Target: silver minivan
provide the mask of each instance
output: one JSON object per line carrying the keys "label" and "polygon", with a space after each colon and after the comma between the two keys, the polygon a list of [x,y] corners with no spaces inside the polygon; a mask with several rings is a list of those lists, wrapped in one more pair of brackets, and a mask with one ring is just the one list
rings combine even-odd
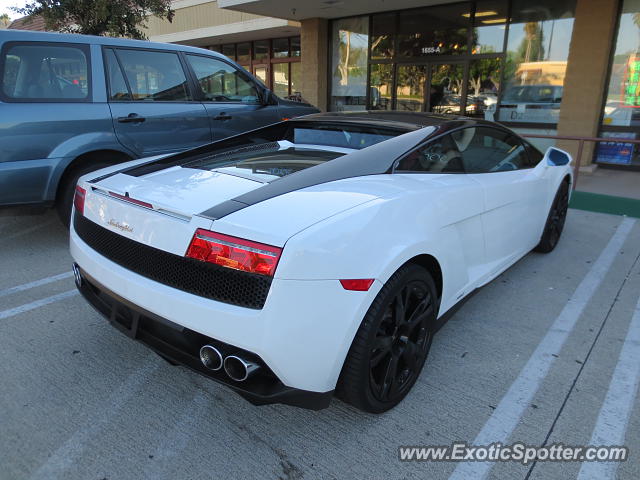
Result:
{"label": "silver minivan", "polygon": [[133,159],[170,153],[192,148],[287,118],[318,112],[316,108],[308,104],[279,98],[239,65],[219,53],[187,46],[102,37],[8,30],[0,30],[0,205],[19,205],[24,204],[55,205],[63,221],[68,222],[75,183],[80,176],[92,170]]}

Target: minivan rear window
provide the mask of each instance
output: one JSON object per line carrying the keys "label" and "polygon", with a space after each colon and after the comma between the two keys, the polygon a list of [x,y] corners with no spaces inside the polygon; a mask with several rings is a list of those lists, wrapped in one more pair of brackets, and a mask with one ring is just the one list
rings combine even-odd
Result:
{"label": "minivan rear window", "polygon": [[1,88],[4,100],[12,101],[84,101],[88,100],[90,84],[87,53],[83,46],[45,44],[38,42],[8,44],[3,50],[0,62],[2,69],[2,83]]}

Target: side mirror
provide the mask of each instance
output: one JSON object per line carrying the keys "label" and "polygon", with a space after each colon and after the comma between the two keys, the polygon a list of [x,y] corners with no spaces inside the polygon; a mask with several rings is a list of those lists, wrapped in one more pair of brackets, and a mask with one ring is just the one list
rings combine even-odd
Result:
{"label": "side mirror", "polygon": [[270,90],[265,88],[261,92],[261,103],[263,106],[276,105],[278,104],[277,98],[275,96]]}
{"label": "side mirror", "polygon": [[550,147],[545,154],[547,165],[552,166],[563,166],[569,164],[571,161],[571,157],[568,153],[564,151],[554,147]]}

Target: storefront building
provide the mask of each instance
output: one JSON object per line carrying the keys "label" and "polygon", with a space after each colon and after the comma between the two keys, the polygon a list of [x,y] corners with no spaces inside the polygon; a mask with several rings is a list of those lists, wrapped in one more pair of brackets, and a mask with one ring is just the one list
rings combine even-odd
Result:
{"label": "storefront building", "polygon": [[[186,29],[172,33],[158,33],[159,25],[149,25],[152,40],[176,41],[213,48],[237,60],[281,96],[300,94],[323,110],[390,110],[457,113],[500,121],[520,132],[551,136],[611,137],[612,142],[586,145],[581,164],[591,170],[591,163],[628,169],[640,169],[639,148],[622,140],[640,138],[640,0],[480,0],[448,3],[442,0],[397,0],[392,3],[379,0],[308,0],[219,0],[215,2],[180,0],[176,17],[189,18],[187,8],[199,8],[247,16],[217,27],[219,34],[203,36],[203,26],[191,29],[191,38],[185,38]],[[541,147],[554,143],[576,153],[576,141],[535,140]],[[248,27],[261,21],[273,23],[270,29],[248,31]],[[230,32],[228,24],[244,23],[241,32]],[[292,30],[284,36],[283,28]]]}

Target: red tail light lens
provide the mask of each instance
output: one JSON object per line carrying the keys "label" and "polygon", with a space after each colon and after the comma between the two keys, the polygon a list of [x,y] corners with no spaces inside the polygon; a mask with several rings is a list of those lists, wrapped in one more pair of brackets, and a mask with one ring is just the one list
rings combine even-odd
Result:
{"label": "red tail light lens", "polygon": [[368,291],[375,279],[344,279],[339,281],[344,289],[354,291]]}
{"label": "red tail light lens", "polygon": [[192,258],[239,270],[269,276],[273,276],[282,251],[280,248],[201,229],[197,229],[185,256]]}
{"label": "red tail light lens", "polygon": [[79,186],[76,186],[75,191],[73,203],[75,208],[80,214],[84,214],[84,207],[86,194],[86,190]]}

